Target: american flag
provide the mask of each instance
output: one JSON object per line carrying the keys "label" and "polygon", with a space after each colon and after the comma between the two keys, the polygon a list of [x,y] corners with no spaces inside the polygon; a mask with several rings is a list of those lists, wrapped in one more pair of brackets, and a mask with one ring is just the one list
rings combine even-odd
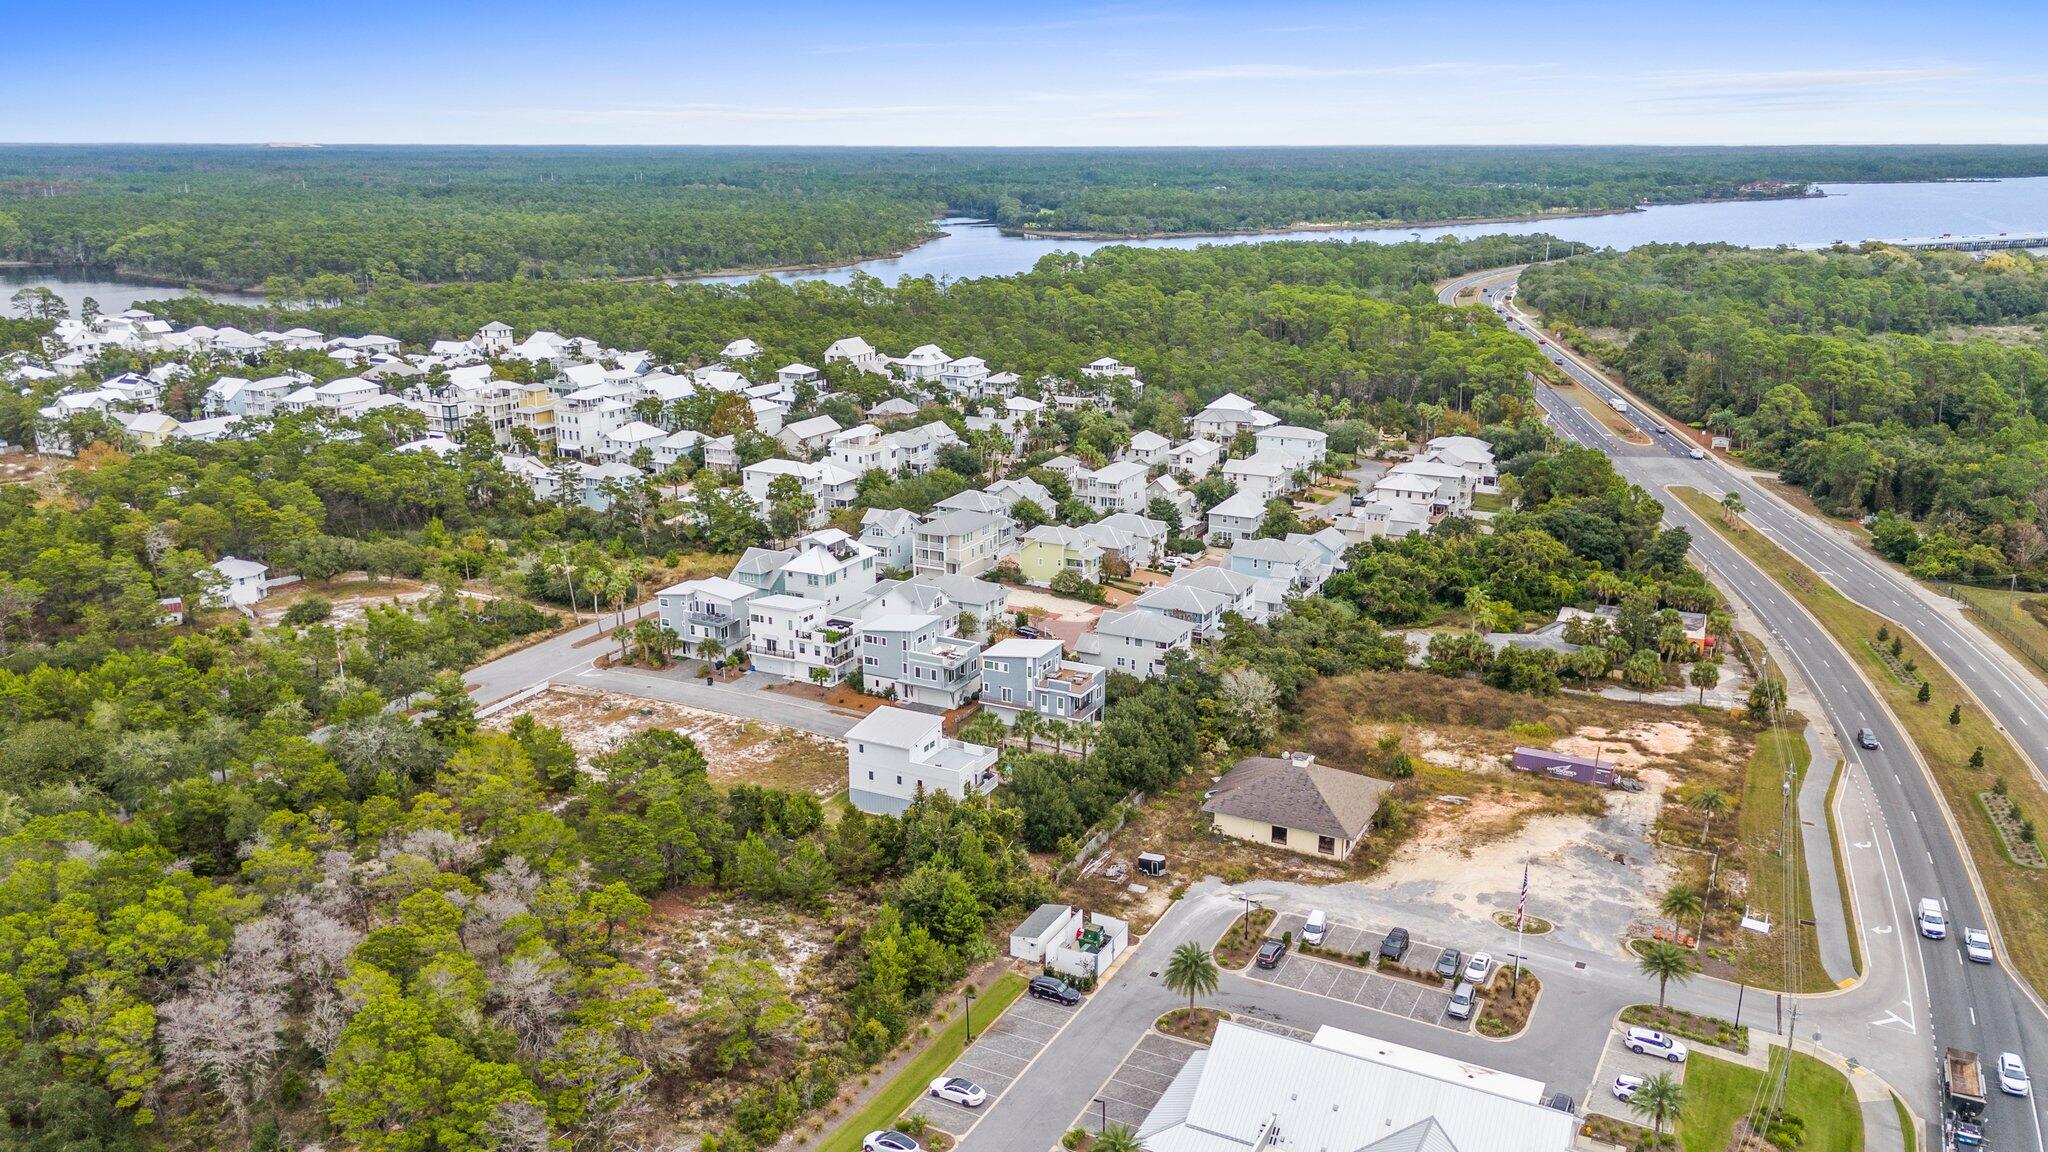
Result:
{"label": "american flag", "polygon": [[1529,866],[1525,860],[1516,915],[1517,932],[1523,931],[1524,913],[1529,886]]}

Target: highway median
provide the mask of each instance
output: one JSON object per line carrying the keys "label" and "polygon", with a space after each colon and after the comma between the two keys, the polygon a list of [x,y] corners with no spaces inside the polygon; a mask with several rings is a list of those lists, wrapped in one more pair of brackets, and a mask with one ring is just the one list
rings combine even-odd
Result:
{"label": "highway median", "polygon": [[1849,600],[1801,562],[1697,489],[1677,486],[1670,492],[1801,604],[1851,658],[1916,745],[1963,845],[1997,922],[2004,957],[2038,994],[2048,985],[2048,872],[2015,859],[1987,812],[1987,797],[1995,797],[2021,816],[2012,825],[2031,830],[2033,818],[2048,817],[2048,794],[2016,748],[1943,664],[1914,637],[1894,623]]}

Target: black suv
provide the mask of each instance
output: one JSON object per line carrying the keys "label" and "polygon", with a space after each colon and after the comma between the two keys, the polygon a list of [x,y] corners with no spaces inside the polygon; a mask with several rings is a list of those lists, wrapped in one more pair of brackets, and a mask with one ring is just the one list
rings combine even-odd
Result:
{"label": "black suv", "polygon": [[1405,928],[1396,927],[1387,934],[1378,949],[1378,956],[1397,963],[1403,959],[1410,943],[1410,936]]}
{"label": "black suv", "polygon": [[1266,940],[1258,949],[1255,959],[1256,966],[1261,969],[1275,969],[1286,952],[1286,944],[1279,940]]}
{"label": "black suv", "polygon": [[1877,738],[1872,730],[1866,727],[1859,729],[1856,735],[1856,742],[1862,748],[1868,750],[1877,750],[1880,746]]}
{"label": "black suv", "polygon": [[1073,1006],[1080,1002],[1082,995],[1077,989],[1056,977],[1042,975],[1031,979],[1028,990],[1030,995],[1037,998],[1055,1001],[1068,1006]]}

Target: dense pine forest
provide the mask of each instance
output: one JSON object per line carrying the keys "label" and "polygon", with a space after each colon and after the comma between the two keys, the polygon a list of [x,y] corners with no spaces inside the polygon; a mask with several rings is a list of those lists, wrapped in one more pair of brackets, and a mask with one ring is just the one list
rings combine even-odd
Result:
{"label": "dense pine forest", "polygon": [[0,149],[0,260],[116,267],[130,273],[248,288],[283,297],[328,300],[377,283],[637,276],[854,261],[916,245],[944,213],[986,218],[1017,231],[1124,235],[1270,229],[1305,223],[1391,224],[1628,209],[1640,204],[1801,193],[1813,181],[1930,179],[2048,174],[2048,148],[1382,148],[1280,149],[570,149],[18,146]]}
{"label": "dense pine forest", "polygon": [[1878,548],[1927,576],[1983,576],[2039,570],[2048,557],[2048,296],[2048,264],[2019,251],[1981,257],[1869,247],[1820,253],[1754,251],[1723,246],[1659,246],[1580,256],[1524,274],[1522,296],[1550,321],[1574,327],[1624,373],[1629,384],[1677,416],[1728,436],[1753,462],[1777,468],[1832,512],[1873,518]]}

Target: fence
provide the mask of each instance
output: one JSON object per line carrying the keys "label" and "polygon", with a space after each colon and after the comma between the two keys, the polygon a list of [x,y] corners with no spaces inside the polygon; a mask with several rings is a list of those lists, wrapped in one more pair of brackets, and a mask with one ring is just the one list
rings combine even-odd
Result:
{"label": "fence", "polygon": [[1975,622],[1996,634],[2038,669],[2048,673],[2048,653],[2043,653],[2002,619],[1961,594],[1953,582],[1942,585],[1944,590],[1949,597],[1963,606]]}
{"label": "fence", "polygon": [[1144,794],[1134,791],[1116,808],[1113,821],[1101,827],[1082,844],[1071,859],[1061,867],[1055,877],[1056,883],[1064,883],[1093,856],[1102,849],[1127,822],[1130,814],[1136,812],[1143,804],[1146,798]]}

